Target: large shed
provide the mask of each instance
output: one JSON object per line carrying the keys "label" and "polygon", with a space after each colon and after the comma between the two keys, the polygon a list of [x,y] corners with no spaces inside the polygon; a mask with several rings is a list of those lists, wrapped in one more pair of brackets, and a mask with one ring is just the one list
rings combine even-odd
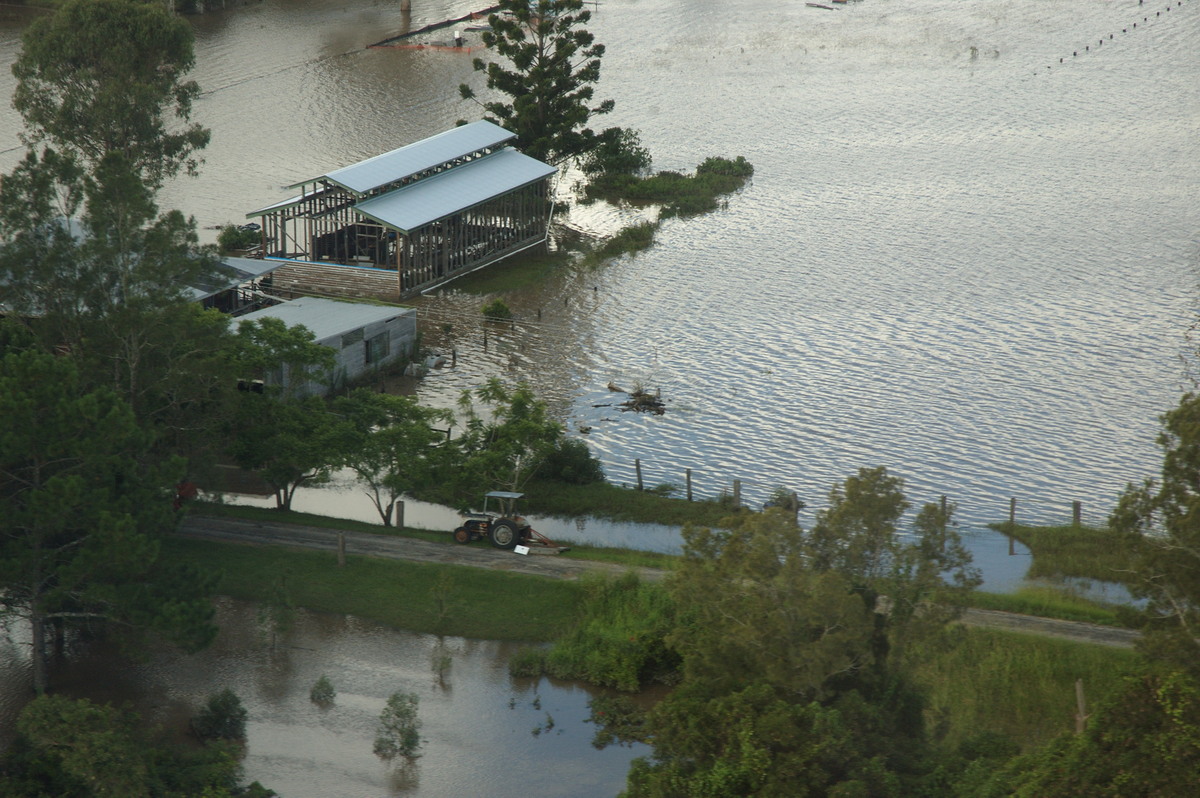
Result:
{"label": "large shed", "polygon": [[267,318],[279,319],[289,327],[302,325],[312,332],[317,343],[327,346],[335,351],[335,366],[324,382],[308,381],[301,382],[293,378],[286,365],[274,374],[266,375],[266,383],[280,386],[291,395],[322,394],[332,388],[337,388],[411,353],[416,343],[416,310],[411,308],[380,306],[313,297],[303,297],[246,314],[237,319],[240,324]]}
{"label": "large shed", "polygon": [[545,240],[552,207],[549,182],[558,169],[523,154],[509,146],[516,135],[492,123],[480,121],[455,128],[364,161],[292,185],[299,195],[246,215],[261,220],[263,255],[316,264],[334,264],[395,272],[398,296],[407,296],[502,259]]}

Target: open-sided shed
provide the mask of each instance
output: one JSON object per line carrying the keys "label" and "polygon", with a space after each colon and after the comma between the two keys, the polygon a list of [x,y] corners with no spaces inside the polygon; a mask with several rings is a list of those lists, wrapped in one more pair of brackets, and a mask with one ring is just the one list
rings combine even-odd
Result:
{"label": "open-sided shed", "polygon": [[266,256],[322,264],[338,264],[395,271],[399,296],[410,295],[545,241],[552,205],[548,182],[557,169],[509,147],[515,135],[490,122],[482,121],[458,127],[353,165],[295,184],[301,194],[247,215],[262,222],[262,251]]}

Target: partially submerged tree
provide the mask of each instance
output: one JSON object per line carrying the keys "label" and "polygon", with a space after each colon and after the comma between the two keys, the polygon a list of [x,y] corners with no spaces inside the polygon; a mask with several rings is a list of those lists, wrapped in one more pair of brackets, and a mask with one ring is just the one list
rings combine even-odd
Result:
{"label": "partially submerged tree", "polygon": [[397,756],[409,758],[417,756],[421,745],[420,732],[421,722],[418,716],[418,697],[413,693],[395,692],[390,696],[380,716],[376,737],[373,748],[375,754],[383,759],[390,760]]}
{"label": "partially submerged tree", "polygon": [[34,688],[40,693],[47,689],[46,647],[51,633],[84,624],[106,629],[133,643],[137,632],[155,631],[191,649],[207,645],[215,633],[209,596],[211,580],[188,568],[165,562],[159,556],[160,537],[173,527],[171,500],[173,486],[179,481],[181,464],[176,460],[155,467],[146,463],[153,437],[138,426],[128,406],[107,389],[84,390],[71,359],[17,347],[9,334],[7,351],[0,352],[0,504],[0,612],[29,620],[32,634]]}
{"label": "partially submerged tree", "polygon": [[209,132],[197,124],[189,124],[192,103],[200,91],[197,83],[183,79],[194,63],[193,34],[188,23],[161,5],[126,0],[71,0],[53,13],[37,19],[24,33],[22,50],[12,68],[18,82],[12,103],[26,122],[25,140],[33,147],[44,142],[61,151],[76,155],[93,170],[112,154],[120,154],[136,176],[154,191],[182,168],[193,174],[198,164],[196,153],[209,142]]}
{"label": "partially submerged tree", "polygon": [[592,116],[610,112],[614,104],[611,99],[592,105],[595,85],[600,77],[600,61],[605,49],[584,26],[590,19],[590,12],[583,9],[583,0],[500,0],[498,12],[488,16],[489,30],[483,33],[483,43],[505,62],[474,60],[475,70],[487,73],[487,88],[504,95],[506,99],[480,102],[467,84],[459,86],[462,97],[478,101],[489,118],[517,135],[519,148],[530,156],[554,163],[582,155],[594,142],[597,136],[587,125]]}

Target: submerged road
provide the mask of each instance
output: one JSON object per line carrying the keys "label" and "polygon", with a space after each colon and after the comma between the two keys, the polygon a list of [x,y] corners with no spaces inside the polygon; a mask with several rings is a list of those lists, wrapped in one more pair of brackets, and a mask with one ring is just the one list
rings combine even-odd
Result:
{"label": "submerged road", "polygon": [[[664,570],[579,560],[548,554],[521,555],[493,547],[483,542],[467,545],[459,545],[443,544],[406,537],[343,530],[346,555],[370,556],[446,565],[473,567],[560,579],[577,579],[589,571],[617,575],[633,570],[648,581],[659,581],[668,574]],[[269,545],[337,551],[339,531],[334,529],[197,515],[186,517],[178,532],[180,536],[250,545]],[[1131,648],[1140,635],[1137,631],[1079,622],[1065,621],[991,610],[967,609],[960,621],[966,625],[1036,634],[1092,644]]]}

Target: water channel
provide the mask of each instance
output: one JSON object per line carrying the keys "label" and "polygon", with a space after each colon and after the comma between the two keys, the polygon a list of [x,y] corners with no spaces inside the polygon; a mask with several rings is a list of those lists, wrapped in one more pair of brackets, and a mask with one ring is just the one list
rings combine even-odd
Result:
{"label": "water channel", "polygon": [[[457,367],[436,371],[416,388],[423,401],[446,404],[490,375],[527,380],[600,457],[611,480],[631,483],[638,458],[650,483],[680,482],[689,467],[699,490],[712,495],[738,478],[752,504],[783,484],[817,508],[831,485],[863,466],[884,465],[905,479],[914,504],[949,495],[968,530],[1005,517],[1010,496],[1020,499],[1020,521],[1065,521],[1078,500],[1088,521],[1102,519],[1125,483],[1157,471],[1157,418],[1190,385],[1184,362],[1200,293],[1200,1],[864,0],[824,11],[796,1],[605,0],[590,26],[607,48],[598,96],[617,100],[608,123],[638,128],[659,169],[690,170],[707,155],[745,155],[757,168],[752,183],[715,214],[665,223],[653,249],[591,272],[573,268],[507,299],[519,318],[484,344],[477,297],[449,288],[417,301],[427,345],[458,352]],[[196,17],[198,81],[205,90],[195,117],[214,131],[201,176],[169,185],[161,202],[194,215],[209,241],[216,227],[290,195],[282,187],[427,136],[476,114],[457,98],[459,82],[479,83],[469,64],[479,52],[363,48],[403,29],[474,10],[466,0],[417,0],[410,20],[393,1],[265,0]],[[543,749],[582,732],[531,736],[537,712],[507,715],[508,685],[496,670],[501,648],[464,641],[452,645],[490,652],[477,661],[456,654],[452,690],[437,693],[424,660],[435,641],[419,638],[410,652],[395,636],[343,618],[317,633],[279,667],[248,653],[240,665],[203,660],[244,682],[254,706],[248,773],[290,796],[307,795],[332,772],[340,786],[323,794],[540,794],[593,772],[591,763],[540,769]],[[421,685],[431,743],[413,782],[383,774],[361,728],[400,682]],[[345,705],[324,716],[304,714],[311,677],[334,664],[348,675]],[[640,211],[600,206],[574,209],[563,222],[583,235],[609,235]],[[7,97],[21,28],[33,13],[4,7],[0,15],[0,94]],[[608,383],[661,390],[669,410],[661,417],[618,412]],[[161,693],[198,698],[213,684],[204,666],[179,662],[162,670],[180,678]],[[485,741],[452,714],[512,719],[513,737]],[[0,170],[20,158],[20,119],[0,113]],[[547,777],[546,788],[499,781],[509,771]],[[446,703],[477,691],[492,695],[468,709]],[[308,771],[288,754],[327,750]],[[594,794],[614,794],[621,780],[598,776]],[[485,780],[460,790],[459,772]],[[566,686],[562,706],[583,698]]]}

